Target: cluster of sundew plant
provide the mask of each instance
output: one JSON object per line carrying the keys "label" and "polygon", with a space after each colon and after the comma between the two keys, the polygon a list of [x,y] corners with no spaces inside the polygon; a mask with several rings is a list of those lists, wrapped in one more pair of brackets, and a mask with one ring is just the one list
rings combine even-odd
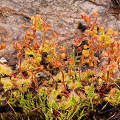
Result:
{"label": "cluster of sundew plant", "polygon": [[[67,94],[68,93],[64,80],[64,73],[62,69],[62,67],[63,67],[68,64],[70,65],[74,63],[73,59],[72,58],[68,58],[67,52],[64,46],[61,46],[60,52],[62,53],[59,56],[56,52],[56,48],[58,47],[58,44],[55,43],[55,39],[57,38],[57,33],[52,30],[50,25],[46,24],[45,20],[39,15],[34,16],[36,17],[31,17],[32,22],[32,26],[27,26],[23,24],[20,26],[23,28],[28,27],[26,28],[31,29],[26,31],[26,36],[25,36],[23,41],[19,41],[14,44],[14,48],[20,52],[17,55],[17,56],[20,60],[19,66],[20,76],[22,73],[22,71],[26,71],[28,72],[28,76],[32,76],[31,79],[33,82],[34,80],[35,88],[37,88],[39,87],[37,81],[37,72],[38,74],[41,70],[42,71],[50,75],[54,82],[54,79],[52,75],[49,71],[45,70],[43,64],[42,66],[41,62],[43,58],[43,56],[42,58],[43,53],[47,53],[47,55],[46,59],[54,68],[59,67],[60,71],[62,74],[62,82],[64,86],[64,90]],[[39,41],[35,42],[36,38],[36,32],[42,30],[43,30],[43,39],[41,44]],[[51,31],[52,32],[52,36],[51,40],[46,39],[46,35],[47,31]],[[22,65],[22,56],[25,51],[25,61]],[[60,59],[64,59],[67,58],[67,62],[66,63],[62,60]],[[31,59],[29,56],[30,54],[34,56]]]}
{"label": "cluster of sundew plant", "polygon": [[[82,58],[80,59],[79,70],[79,76],[78,78],[77,74],[73,74],[71,69],[74,69],[76,58],[74,60],[74,52],[70,59],[68,57],[67,52],[64,46],[61,46],[60,52],[62,53],[58,54],[56,51],[58,44],[55,43],[55,39],[57,38],[57,34],[53,31],[51,30],[51,26],[47,24],[46,23],[44,19],[39,15],[35,15],[37,16],[31,18],[32,22],[32,26],[27,26],[23,24],[22,23],[22,28],[28,27],[26,28],[31,29],[26,31],[26,36],[25,36],[23,41],[19,41],[14,44],[14,48],[20,52],[17,55],[20,60],[19,69],[19,75],[11,75],[13,76],[11,80],[17,79],[18,78],[27,80],[27,78],[34,82],[35,86],[35,88],[40,88],[39,84],[37,80],[37,74],[41,71],[45,72],[45,73],[49,74],[53,81],[55,81],[55,77],[53,77],[51,73],[45,69],[41,62],[43,58],[43,53],[47,53],[47,55],[46,60],[50,63],[47,67],[51,64],[55,69],[55,67],[59,67],[61,74],[62,78],[61,81],[63,85],[64,86],[57,90],[61,91],[57,94],[58,91],[54,89],[53,90],[50,94],[53,97],[55,92],[55,97],[60,94],[61,94],[62,89],[64,91],[63,96],[63,103],[69,103],[69,108],[72,103],[73,96],[77,103],[80,99],[80,96],[78,99],[78,95],[75,95],[74,90],[68,91],[66,87],[65,79],[65,74],[62,68],[66,65],[69,65],[70,69],[70,76],[75,75],[76,78],[81,83],[83,82],[82,79],[88,79],[89,81],[96,80],[97,82],[97,61],[95,57],[95,53],[98,51],[103,51],[102,56],[108,59],[108,63],[107,63],[100,68],[102,75],[101,80],[102,80],[101,84],[105,83],[107,89],[108,85],[109,79],[114,76],[115,71],[115,67],[118,67],[118,70],[120,70],[119,65],[120,59],[119,55],[119,51],[120,41],[116,42],[115,41],[113,37],[117,35],[118,33],[112,29],[110,28],[105,34],[104,29],[104,28],[100,26],[97,22],[97,12],[94,12],[95,20],[90,20],[92,19],[84,14],[82,14],[82,18],[87,22],[88,28],[86,31],[79,36],[74,45],[77,46],[84,40],[83,35],[87,35],[89,40],[85,39],[88,43],[88,45],[84,45],[84,50],[82,50],[82,47],[78,47],[77,52],[82,51]],[[83,101],[88,104],[88,107],[92,109],[92,112],[94,110],[93,105],[95,94],[94,84],[90,85],[92,86],[86,86],[83,88],[86,94],[87,94],[85,97],[85,94],[81,92],[83,99],[87,97],[88,97],[88,101]],[[111,88],[109,95],[104,99],[112,103],[115,102],[118,104],[120,103],[119,95],[120,93],[119,89],[115,88],[115,90]],[[89,64],[93,70],[94,67],[94,71],[95,77],[91,79],[89,79],[93,74],[91,70],[87,70],[87,71],[81,74],[81,66],[86,63],[90,63]],[[36,40],[36,32],[42,30],[43,30],[43,40],[41,44],[37,39],[37,43]],[[51,31],[53,35],[53,39],[52,37],[51,40],[46,40],[46,33],[47,31]],[[25,60],[22,64],[22,56],[25,51]],[[77,87],[78,86],[73,84],[77,82],[72,82],[71,86],[74,88],[73,89]],[[28,75],[24,76],[21,72],[27,71]],[[109,100],[114,97],[117,99],[113,99],[113,101]],[[61,59],[65,59],[66,57],[67,61],[66,63],[65,61]],[[113,97],[111,93],[116,93]],[[31,55],[34,57],[29,57],[29,55]],[[65,97],[71,99],[64,99]],[[99,88],[100,84],[99,84],[98,89],[99,91]],[[113,90],[115,92],[110,92]],[[79,85],[78,85],[79,88],[81,86]],[[65,109],[68,108],[68,107],[65,107]],[[14,84],[17,83],[13,82]],[[114,100],[119,99],[116,101]]]}
{"label": "cluster of sundew plant", "polygon": [[[38,82],[37,81],[37,72],[38,74],[41,70],[42,71],[50,75],[53,81],[55,79],[50,72],[45,70],[43,65],[41,63],[42,59],[42,55],[44,52],[47,53],[47,57],[46,59],[54,68],[59,67],[61,74],[62,78],[61,81],[63,85],[63,87],[60,86],[60,91],[64,91],[65,93],[66,94],[59,92],[59,94],[64,96],[67,98],[68,98],[70,94],[70,100],[69,98],[66,102],[67,104],[67,101],[69,105],[66,105],[65,109],[71,106],[72,102],[72,97],[74,97],[78,100],[79,97],[78,97],[72,93],[71,94],[69,92],[66,87],[65,80],[65,74],[63,70],[62,69],[64,66],[69,64],[69,65],[73,70],[74,64],[74,58],[68,58],[67,52],[64,46],[61,46],[61,48],[59,51],[61,52],[59,56],[56,52],[56,48],[58,47],[58,44],[55,44],[55,38],[57,38],[57,34],[53,31],[51,29],[50,25],[48,25],[40,15],[36,15],[36,16],[31,18],[32,22],[32,26],[30,27],[23,24],[22,25],[23,28],[26,27],[32,30],[34,32],[30,32],[30,30],[28,30],[26,31],[26,35],[23,41],[16,42],[13,47],[17,50],[19,50],[19,52],[17,55],[20,60],[19,69],[19,75],[13,75],[12,79],[19,77],[24,78],[28,78],[34,81],[35,87],[36,88],[40,87]],[[38,42],[35,42],[36,38],[36,31],[41,31],[39,30],[43,30],[44,34],[42,43]],[[47,31],[52,31],[53,35],[53,37],[50,42],[50,40],[46,40],[45,36]],[[22,56],[25,51],[25,60],[22,64]],[[27,71],[28,75],[26,76],[25,77],[22,73],[23,71]],[[66,57],[67,61],[68,62],[65,62],[61,59],[65,59]],[[28,56],[30,55],[34,56],[31,58]],[[71,77],[72,72],[71,70],[70,75]],[[55,96],[52,94],[53,92],[52,90],[51,95]],[[72,87],[77,87],[73,85],[72,85]],[[39,90],[40,91],[42,88]],[[73,68],[72,66],[73,64]],[[31,79],[30,77],[31,75]],[[64,103],[60,103],[62,104]],[[62,106],[64,105],[60,105]],[[56,100],[56,97],[55,98]]]}
{"label": "cluster of sundew plant", "polygon": [[[97,80],[98,75],[97,72],[97,60],[95,56],[96,52],[101,51],[102,51],[102,57],[103,57],[108,61],[104,65],[100,67],[100,70],[102,74],[101,76],[102,84],[105,83],[105,88],[107,88],[108,87],[109,79],[113,77],[115,73],[115,68],[117,67],[120,72],[120,64],[119,66],[120,60],[120,39],[117,43],[113,37],[118,35],[118,32],[113,30],[112,28],[109,28],[106,33],[104,30],[104,27],[103,27],[97,23],[97,19],[98,13],[96,11],[92,14],[95,16],[95,20],[92,20],[91,17],[87,16],[84,14],[81,15],[82,18],[86,21],[88,28],[85,32],[80,35],[75,42],[74,46],[78,46],[82,41],[87,41],[88,43],[88,45],[85,45],[77,48],[77,52],[82,51],[82,58],[80,59],[79,68],[79,76],[80,82],[82,82],[81,77],[81,65],[86,64],[84,63],[89,63],[89,65],[91,68],[92,69],[94,68],[95,79]],[[84,39],[83,36],[86,35],[89,37],[86,39]],[[84,47],[84,50],[82,50],[82,47]]]}
{"label": "cluster of sundew plant", "polygon": [[[62,78],[61,82],[63,83],[64,88],[61,89],[65,92],[64,96],[69,98],[69,93],[66,87],[64,75],[65,74],[63,70],[62,69],[65,65],[69,64],[70,68],[70,76],[72,76],[71,69],[74,69],[74,64],[76,59],[74,59],[74,54],[72,58],[68,58],[67,52],[64,46],[61,46],[60,52],[62,52],[59,56],[56,50],[58,46],[59,45],[55,43],[55,39],[57,38],[57,34],[53,31],[51,30],[51,26],[47,24],[46,23],[44,19],[39,15],[35,15],[37,16],[31,18],[32,22],[32,26],[27,26],[23,24],[22,25],[23,29],[25,27],[31,29],[26,31],[26,35],[23,41],[16,42],[13,47],[20,52],[16,55],[20,58],[20,65],[19,67],[20,71],[19,75],[24,76],[22,75],[22,71],[27,71],[29,75],[25,77],[33,76],[31,78],[32,82],[33,80],[36,88],[38,88],[39,83],[37,81],[37,74],[41,71],[42,71],[50,75],[53,81],[55,81],[54,78],[50,72],[45,70],[43,65],[41,64],[42,58],[43,60],[42,55],[43,53],[47,53],[47,57],[46,59],[50,64],[47,66],[51,65],[54,67],[59,67],[61,74]],[[80,59],[79,70],[79,77],[77,76],[76,80],[80,79],[80,83],[82,83],[82,79],[89,79],[89,76],[91,76],[91,74],[90,70],[86,71],[87,72],[82,75],[81,74],[81,65],[88,62],[92,69],[94,68],[94,71],[95,77],[89,80],[97,80],[97,61],[94,55],[98,51],[103,51],[102,53],[103,57],[107,57],[107,58],[109,62],[100,68],[102,75],[101,80],[102,80],[101,84],[105,83],[107,88],[108,80],[109,78],[114,76],[114,72],[113,69],[114,67],[115,69],[117,61],[119,63],[119,54],[117,54],[119,51],[119,41],[115,43],[114,38],[113,40],[112,36],[116,36],[118,33],[112,29],[108,29],[108,30],[105,34],[104,32],[104,28],[100,26],[97,22],[97,11],[93,13],[96,18],[95,20],[90,20],[92,19],[84,14],[82,14],[82,18],[87,22],[88,28],[85,32],[81,34],[75,42],[75,46],[79,45],[84,39],[83,38],[83,34],[88,35],[88,39],[89,40],[85,39],[88,43],[88,45],[83,45],[84,49],[83,51],[82,47],[78,47],[77,51],[82,51],[82,58]],[[34,42],[36,39],[36,32],[42,30],[43,30],[43,39],[42,43],[38,42]],[[46,39],[46,33],[47,31],[51,31],[53,35],[53,37],[51,41]],[[22,56],[25,51],[25,61],[22,65]],[[61,58],[63,59],[67,58],[67,62],[62,61]],[[113,50],[113,46],[118,48]],[[109,56],[105,56],[105,52],[110,54],[106,54]],[[30,59],[29,55],[33,55],[32,59],[31,57]],[[118,67],[119,69],[119,64],[118,65],[117,63]],[[99,33],[98,31],[99,28]],[[81,77],[84,76],[83,78]]]}

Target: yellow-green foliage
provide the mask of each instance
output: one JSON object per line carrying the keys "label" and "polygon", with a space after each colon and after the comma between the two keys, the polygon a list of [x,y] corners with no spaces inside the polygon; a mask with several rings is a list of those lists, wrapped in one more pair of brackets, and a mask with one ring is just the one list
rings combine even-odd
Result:
{"label": "yellow-green foliage", "polygon": [[[1,101],[5,100],[6,98],[7,97],[3,97],[1,94],[0,96],[0,101]],[[1,103],[2,106],[2,101]]]}
{"label": "yellow-green foliage", "polygon": [[11,89],[13,85],[9,77],[5,77],[7,78],[1,78],[1,82],[3,85],[3,89],[6,91]]}
{"label": "yellow-green foliage", "polygon": [[49,94],[49,97],[50,101],[54,101],[58,98],[56,97],[61,94],[61,93],[64,89],[63,84],[61,83],[59,83],[59,85],[56,90],[55,88],[51,89],[51,90]]}
{"label": "yellow-green foliage", "polygon": [[[73,81],[68,74],[69,73],[64,72],[64,81],[67,83],[69,83]],[[59,81],[59,79],[62,83],[62,76],[61,71],[60,73],[55,76],[54,75],[54,80],[57,81]],[[53,81],[52,78],[51,80]]]}
{"label": "yellow-green foliage", "polygon": [[26,55],[33,55],[34,56],[33,52],[29,49],[28,48],[25,52]]}
{"label": "yellow-green foliage", "polygon": [[14,91],[12,91],[12,93],[16,98],[20,96],[20,91],[18,90]]}
{"label": "yellow-green foliage", "polygon": [[77,88],[81,86],[79,84],[76,80],[74,83],[72,82],[67,85],[71,88]]}
{"label": "yellow-green foliage", "polygon": [[86,94],[90,93],[89,92],[89,88],[90,90],[91,86],[85,86],[84,89]]}
{"label": "yellow-green foliage", "polygon": [[113,105],[116,105],[120,103],[120,90],[116,88],[112,88],[109,93],[109,95],[108,93],[104,99],[109,102]]}
{"label": "yellow-green foliage", "polygon": [[[6,78],[1,78],[1,82],[3,85],[4,90],[6,91],[11,89],[15,87],[17,87],[20,91],[21,92],[25,92],[27,89],[31,84],[31,80],[29,79],[20,79],[16,78],[18,79],[14,79],[14,82],[12,77],[12,81],[9,77],[4,77]],[[17,94],[16,92],[15,94]]]}
{"label": "yellow-green foliage", "polygon": [[65,107],[65,109],[69,109],[67,108],[71,107],[72,103],[72,97],[73,99],[73,96],[76,101],[77,102],[81,101],[80,100],[80,98],[74,91],[70,93],[69,98],[65,98],[63,95],[62,100],[62,102],[58,103],[60,108],[61,106],[62,108]]}
{"label": "yellow-green foliage", "polygon": [[53,89],[50,94],[49,97],[50,102],[51,101],[55,101],[56,100],[58,95],[60,95],[61,91],[54,89]]}
{"label": "yellow-green foliage", "polygon": [[28,60],[23,61],[21,67],[21,68],[23,71],[27,71],[27,74],[31,76],[32,76],[32,73],[28,70],[34,69],[36,67],[31,65],[28,63],[32,61],[32,59],[28,59]]}
{"label": "yellow-green foliage", "polygon": [[18,88],[21,92],[25,92],[27,89],[31,84],[31,80],[29,79],[17,79],[16,84]]}
{"label": "yellow-green foliage", "polygon": [[82,80],[86,80],[87,78],[87,80],[94,76],[94,71],[90,69],[87,70],[81,74],[81,78]]}
{"label": "yellow-green foliage", "polygon": [[47,88],[45,87],[41,87],[38,91],[38,92],[40,96],[44,95],[44,92],[47,93]]}
{"label": "yellow-green foliage", "polygon": [[3,75],[10,75],[12,72],[11,68],[9,67],[5,64],[0,64],[0,74]]}

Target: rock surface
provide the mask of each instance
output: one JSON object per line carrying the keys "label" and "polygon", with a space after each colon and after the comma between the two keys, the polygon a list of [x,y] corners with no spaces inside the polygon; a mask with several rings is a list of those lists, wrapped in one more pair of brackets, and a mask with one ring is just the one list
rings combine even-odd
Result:
{"label": "rock surface", "polygon": [[[30,21],[31,23],[30,17],[39,14],[45,19],[47,23],[51,25],[52,29],[57,32],[58,36],[56,42],[67,47],[68,53],[72,54],[71,53],[72,45],[81,31],[77,29],[77,24],[80,22],[84,24],[86,23],[81,19],[81,14],[84,13],[90,16],[92,16],[93,11],[97,11],[99,14],[98,19],[99,23],[107,29],[107,28],[111,27],[115,30],[119,32],[119,34],[116,38],[117,40],[120,39],[120,4],[118,0],[66,0],[0,0],[0,37],[1,43],[6,43],[7,45],[6,49],[0,51],[0,57],[4,57],[11,63],[16,60],[17,60],[16,53],[16,52],[13,47],[13,43],[16,41],[21,40],[24,38],[25,34],[25,29],[21,29],[21,24],[31,25]],[[38,40],[42,41],[42,35],[38,34]],[[49,34],[48,32],[47,39],[50,39]]]}

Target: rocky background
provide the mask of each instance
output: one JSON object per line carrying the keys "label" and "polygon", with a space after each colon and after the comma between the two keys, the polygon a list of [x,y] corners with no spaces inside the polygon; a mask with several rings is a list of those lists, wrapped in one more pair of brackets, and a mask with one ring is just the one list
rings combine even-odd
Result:
{"label": "rocky background", "polygon": [[[115,38],[118,40],[120,39],[120,0],[0,0],[0,43],[6,43],[7,46],[5,50],[1,50],[0,53],[0,58],[3,57],[7,60],[9,64],[14,64],[18,63],[16,55],[16,52],[13,47],[13,43],[15,43],[15,41],[23,40],[23,39],[25,35],[25,30],[27,29],[21,29],[21,24],[31,25],[31,19],[30,21],[31,16],[33,16],[37,14],[39,14],[45,19],[47,23],[51,25],[52,29],[57,32],[58,36],[56,42],[62,45],[65,45],[67,49],[69,54],[71,54],[72,46],[77,37],[81,32],[78,28],[77,30],[77,24],[81,23],[85,25],[85,21],[81,19],[81,14],[84,13],[92,17],[92,15],[93,11],[97,11],[99,13],[98,20],[101,25],[105,27],[106,30],[110,27],[119,32],[119,35]],[[37,33],[38,35],[37,39],[41,41],[43,36],[39,33]],[[52,33],[48,33],[47,38],[48,39],[50,39],[50,34]]]}

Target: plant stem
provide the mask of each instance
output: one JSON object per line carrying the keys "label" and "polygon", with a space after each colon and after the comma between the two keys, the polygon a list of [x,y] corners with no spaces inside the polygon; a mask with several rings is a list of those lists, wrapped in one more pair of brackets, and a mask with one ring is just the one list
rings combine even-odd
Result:
{"label": "plant stem", "polygon": [[14,112],[16,115],[16,111],[14,109],[6,99],[7,104],[11,107],[11,108]]}
{"label": "plant stem", "polygon": [[46,34],[46,32],[44,32],[43,41],[43,48],[44,46]]}
{"label": "plant stem", "polygon": [[42,106],[39,107],[34,109],[29,112],[32,112],[36,111],[42,108]]}
{"label": "plant stem", "polygon": [[72,72],[71,74],[72,68],[70,66],[70,74],[69,72],[70,76],[72,76]]}
{"label": "plant stem", "polygon": [[41,70],[44,72],[50,75],[50,76],[53,80],[54,81],[55,81],[51,73],[45,70]]}
{"label": "plant stem", "polygon": [[[106,84],[106,89],[107,87],[109,76],[109,71],[107,71],[107,75]],[[108,59],[108,66],[110,63],[110,56]]]}
{"label": "plant stem", "polygon": [[97,67],[97,62],[95,58],[93,53],[92,52],[92,57],[94,61],[94,65],[95,69],[94,67],[95,71],[95,77],[97,80],[97,69],[96,71]]}
{"label": "plant stem", "polygon": [[79,76],[80,84],[82,82],[81,77],[81,71],[82,59],[80,59],[79,68]]}
{"label": "plant stem", "polygon": [[19,66],[19,71],[20,73],[21,69],[22,57],[19,59],[20,64],[19,62],[20,65]]}
{"label": "plant stem", "polygon": [[36,74],[35,74],[32,72],[33,75],[32,80],[34,83],[36,88],[38,88],[38,86],[36,78]]}
{"label": "plant stem", "polygon": [[66,93],[69,93],[66,88],[65,82],[64,79],[64,74],[61,67],[59,67],[60,70],[62,74],[62,78],[63,82],[62,80],[65,90]]}

